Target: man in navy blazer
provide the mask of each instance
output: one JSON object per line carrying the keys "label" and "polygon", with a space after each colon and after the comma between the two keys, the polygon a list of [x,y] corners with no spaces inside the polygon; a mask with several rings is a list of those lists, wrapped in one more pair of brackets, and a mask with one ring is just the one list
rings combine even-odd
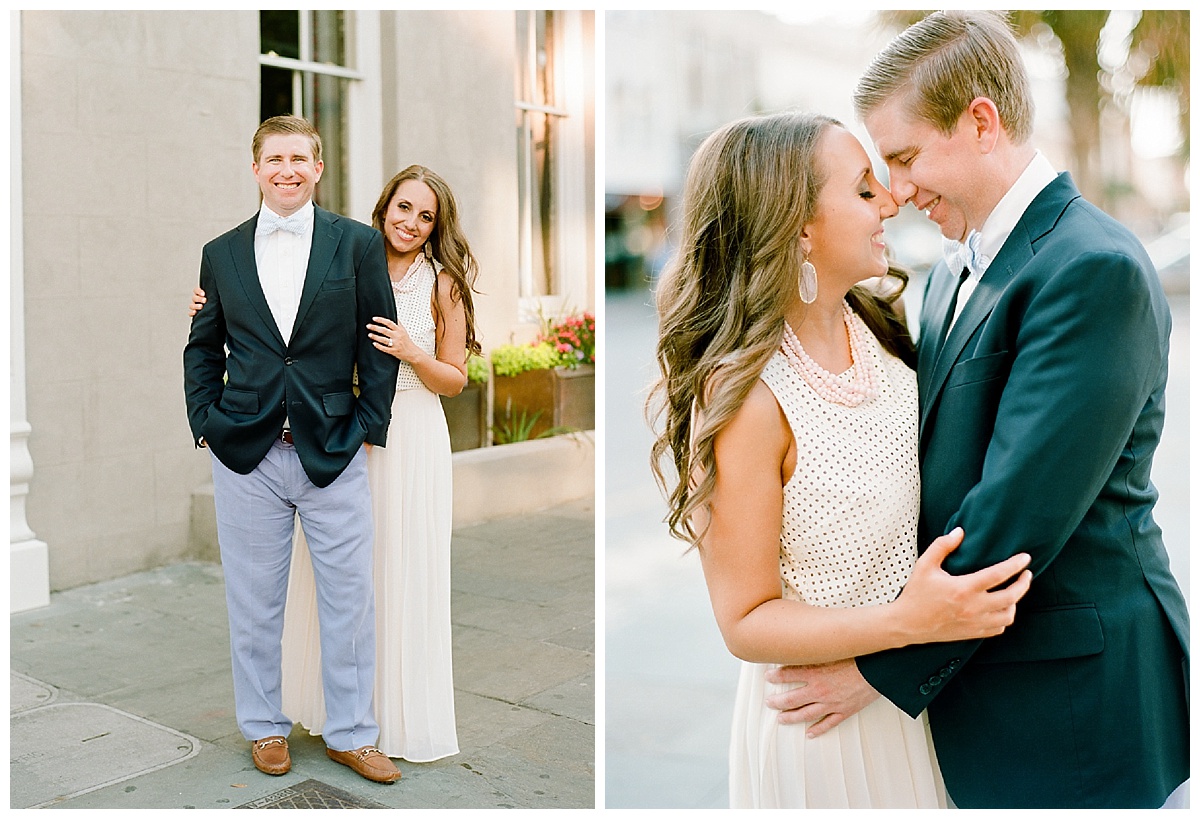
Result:
{"label": "man in navy blazer", "polygon": [[1151,512],[1158,494],[1150,480],[1151,460],[1162,430],[1171,315],[1154,267],[1134,235],[1083,199],[1071,181],[1030,145],[1033,105],[1015,39],[1001,16],[984,12],[938,12],[906,30],[878,56],[855,90],[855,107],[889,169],[891,193],[899,204],[911,202],[940,227],[948,258],[932,270],[922,311],[918,358],[922,492],[919,544],[961,525],[966,537],[943,567],[958,575],[1027,551],[1035,578],[1007,632],[989,640],[909,646],[826,667],[782,669],[776,679],[806,684],[773,701],[785,722],[819,721],[809,731],[819,734],[882,694],[913,716],[926,709],[949,796],[958,807],[1143,808],[1186,802],[1189,765],[1187,678],[1189,616]]}
{"label": "man in navy blazer", "polygon": [[399,363],[374,349],[366,327],[375,315],[396,319],[381,235],[372,228],[316,207],[311,200],[323,168],[320,137],[306,120],[286,115],[265,120],[253,138],[253,170],[263,195],[260,211],[248,221],[208,243],[203,250],[199,279],[208,303],[194,318],[184,356],[187,407],[194,440],[211,452],[219,542],[226,583],[237,719],[257,768],[277,776],[291,769],[287,738],[293,724],[281,710],[281,635],[295,519],[298,514],[306,536],[316,581],[327,720],[323,731],[329,756],[375,782],[394,782],[401,774],[375,746],[379,731],[373,715],[374,657],[373,526],[364,447],[385,444]]}

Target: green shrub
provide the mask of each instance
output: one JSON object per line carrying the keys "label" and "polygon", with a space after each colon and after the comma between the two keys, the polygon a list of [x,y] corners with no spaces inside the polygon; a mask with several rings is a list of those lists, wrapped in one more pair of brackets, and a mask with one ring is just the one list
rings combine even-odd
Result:
{"label": "green shrub", "polygon": [[522,345],[506,344],[495,347],[491,352],[492,369],[497,376],[512,376],[528,371],[542,369],[553,369],[559,362],[559,356],[550,344]]}
{"label": "green shrub", "polygon": [[472,355],[467,362],[467,374],[469,382],[484,383],[488,381],[489,377],[489,366],[487,361],[484,357],[477,355]]}

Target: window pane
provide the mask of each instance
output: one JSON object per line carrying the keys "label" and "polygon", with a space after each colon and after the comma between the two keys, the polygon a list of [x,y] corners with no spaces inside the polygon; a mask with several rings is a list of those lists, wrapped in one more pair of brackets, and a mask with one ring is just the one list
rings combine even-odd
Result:
{"label": "window pane", "polygon": [[537,48],[536,53],[540,102],[548,106],[554,106],[556,101],[555,79],[555,52],[553,19],[554,11],[546,11],[537,13]]}
{"label": "window pane", "polygon": [[322,139],[324,169],[315,194],[316,202],[326,209],[344,215],[348,215],[346,196],[347,160],[346,128],[345,117],[347,80],[325,75],[305,74],[306,111]]}
{"label": "window pane", "polygon": [[344,13],[340,11],[313,11],[312,40],[312,62],[329,63],[341,66],[345,66],[345,48]]}
{"label": "window pane", "polygon": [[[548,295],[556,292],[553,261],[556,257],[557,221],[555,217],[554,182],[557,175],[557,158],[555,149],[556,117],[548,114],[537,116],[539,126],[536,135],[538,142],[537,161],[539,190],[537,195],[539,210],[537,233],[541,237],[540,259],[535,254],[535,280],[540,290],[539,295]],[[554,29],[552,11],[538,12],[538,29],[537,58],[540,104],[550,107],[557,107]]]}
{"label": "window pane", "polygon": [[552,261],[555,257],[553,199],[553,165],[552,138],[554,121],[550,115],[534,113],[531,117],[534,125],[534,165],[537,188],[534,194],[535,201],[534,224],[533,233],[535,241],[533,256],[535,295],[547,295],[554,292]]}
{"label": "window pane", "polygon": [[299,11],[260,11],[260,30],[261,54],[273,53],[278,56],[296,59],[301,58],[299,34]]}
{"label": "window pane", "polygon": [[260,113],[260,121],[278,115],[298,113],[298,108],[293,97],[293,71],[269,66],[261,66],[260,71],[261,80]]}

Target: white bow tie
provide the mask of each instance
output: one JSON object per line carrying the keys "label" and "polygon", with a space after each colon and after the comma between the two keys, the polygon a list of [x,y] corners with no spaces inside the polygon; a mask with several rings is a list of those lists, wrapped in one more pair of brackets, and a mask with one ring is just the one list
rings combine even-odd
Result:
{"label": "white bow tie", "polygon": [[962,243],[955,240],[943,238],[943,254],[950,272],[955,275],[959,275],[965,266],[973,275],[982,276],[991,262],[990,258],[980,252],[981,234],[973,229],[968,235],[966,243]]}
{"label": "white bow tie", "polygon": [[298,236],[304,236],[310,221],[300,214],[296,214],[286,217],[281,217],[271,211],[263,209],[260,213],[256,227],[255,236],[267,236],[278,230],[290,232]]}

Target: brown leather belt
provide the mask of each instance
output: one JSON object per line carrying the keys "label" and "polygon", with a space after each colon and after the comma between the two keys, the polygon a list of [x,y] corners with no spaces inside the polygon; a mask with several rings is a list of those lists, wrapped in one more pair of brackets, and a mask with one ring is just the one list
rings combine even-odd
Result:
{"label": "brown leather belt", "polygon": [[294,444],[294,441],[292,433],[290,429],[283,429],[280,438],[283,443],[288,444]]}

